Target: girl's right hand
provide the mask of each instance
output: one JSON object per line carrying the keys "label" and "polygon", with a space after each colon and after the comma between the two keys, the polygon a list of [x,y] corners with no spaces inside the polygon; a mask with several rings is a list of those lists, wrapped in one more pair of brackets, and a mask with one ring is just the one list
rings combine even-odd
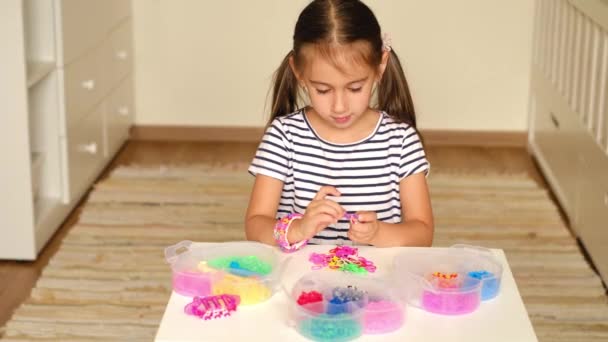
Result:
{"label": "girl's right hand", "polygon": [[309,204],[302,219],[291,223],[296,223],[294,241],[299,241],[312,238],[320,231],[324,229],[331,224],[337,223],[339,219],[343,217],[345,211],[336,201],[324,198],[329,195],[338,197],[342,194],[333,186],[322,186]]}

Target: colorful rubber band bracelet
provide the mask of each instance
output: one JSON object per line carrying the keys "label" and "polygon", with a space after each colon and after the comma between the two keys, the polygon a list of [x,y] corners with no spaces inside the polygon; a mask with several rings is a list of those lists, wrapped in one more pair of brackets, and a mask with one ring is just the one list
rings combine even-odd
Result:
{"label": "colorful rubber band bracelet", "polygon": [[280,249],[284,252],[288,253],[295,252],[303,246],[307,244],[308,239],[303,240],[293,244],[290,244],[287,238],[288,231],[291,224],[294,220],[301,219],[303,215],[296,213],[290,213],[284,217],[277,220],[277,222],[274,228],[274,237]]}

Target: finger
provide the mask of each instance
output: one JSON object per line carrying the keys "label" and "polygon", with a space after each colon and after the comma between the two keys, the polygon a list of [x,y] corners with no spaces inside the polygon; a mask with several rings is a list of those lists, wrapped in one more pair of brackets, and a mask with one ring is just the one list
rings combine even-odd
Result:
{"label": "finger", "polygon": [[340,219],[344,216],[345,212],[344,208],[339,204],[337,202],[330,200],[326,199],[322,201],[323,205],[333,213],[336,219]]}
{"label": "finger", "polygon": [[356,242],[362,242],[366,240],[366,234],[360,232],[354,231],[349,230],[349,234],[348,235],[350,239]]}
{"label": "finger", "polygon": [[334,202],[327,200],[322,200],[320,201],[316,201],[311,203],[307,209],[306,212],[312,215],[325,214],[333,216],[333,221],[336,221],[341,218],[343,214],[343,210],[341,206]]}
{"label": "finger", "polygon": [[377,220],[377,215],[375,212],[371,211],[360,211],[358,212],[357,213],[357,217],[359,222],[371,222]]}
{"label": "finger", "polygon": [[358,240],[353,231],[349,230],[347,234],[348,238],[352,241],[357,242]]}
{"label": "finger", "polygon": [[331,224],[335,222],[333,216],[326,214],[319,214],[314,218],[315,220],[315,228],[317,233],[322,230],[324,229]]}
{"label": "finger", "polygon": [[313,201],[316,200],[320,200],[326,198],[324,197],[330,195],[338,197],[342,194],[335,188],[335,187],[327,185],[321,187],[313,199]]}
{"label": "finger", "polygon": [[369,230],[366,224],[356,223],[352,225],[351,226],[350,230],[352,230],[355,234],[359,234],[367,232]]}
{"label": "finger", "polygon": [[349,237],[352,241],[359,242],[365,242],[369,241],[370,235],[364,232],[353,231],[349,231]]}

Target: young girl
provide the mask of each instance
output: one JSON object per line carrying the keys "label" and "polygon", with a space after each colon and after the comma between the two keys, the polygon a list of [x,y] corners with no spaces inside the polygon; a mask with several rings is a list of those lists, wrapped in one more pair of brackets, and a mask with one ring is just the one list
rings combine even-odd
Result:
{"label": "young girl", "polygon": [[[429,167],[417,130],[413,106],[407,83],[398,58],[387,39],[383,41],[379,24],[372,11],[359,0],[314,0],[301,12],[295,27],[292,49],[284,59],[275,76],[270,123],[248,171],[256,177],[246,216],[246,234],[248,239],[278,245],[285,251],[293,251],[306,244],[368,244],[378,246],[430,246],[433,238],[433,219],[426,177]],[[307,99],[308,105],[298,110],[302,93]],[[378,106],[371,106],[373,96]]]}

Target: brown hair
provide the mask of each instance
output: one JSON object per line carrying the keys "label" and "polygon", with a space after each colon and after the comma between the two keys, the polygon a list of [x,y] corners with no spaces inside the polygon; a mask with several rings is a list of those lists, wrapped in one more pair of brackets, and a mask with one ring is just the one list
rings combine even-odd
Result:
{"label": "brown hair", "polygon": [[[300,104],[299,98],[298,81],[289,64],[289,60],[293,56],[294,63],[298,68],[302,67],[305,59],[302,52],[302,47],[308,44],[315,46],[315,52],[331,61],[336,67],[341,68],[339,52],[345,49],[356,49],[352,55],[353,61],[365,63],[371,67],[377,68],[382,61],[383,45],[380,26],[373,12],[363,2],[356,0],[314,0],[300,12],[293,36],[293,48],[285,57],[275,74],[272,90],[272,104],[270,122],[277,117],[291,113],[298,109]],[[407,82],[397,54],[391,49],[386,68],[378,86],[377,106],[398,120],[407,123],[416,128],[415,111]]]}

